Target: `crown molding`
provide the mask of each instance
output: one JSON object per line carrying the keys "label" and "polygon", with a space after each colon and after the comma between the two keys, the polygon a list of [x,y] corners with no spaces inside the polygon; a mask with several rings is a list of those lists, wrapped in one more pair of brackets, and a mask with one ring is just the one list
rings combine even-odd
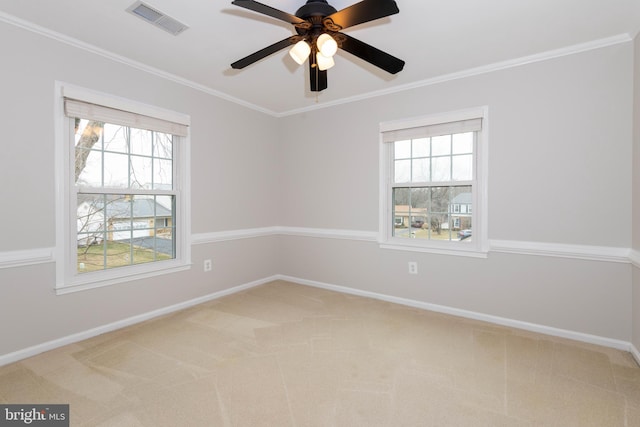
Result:
{"label": "crown molding", "polygon": [[277,114],[278,118],[350,103],[406,91],[471,77],[553,59],[630,42],[633,41],[633,37],[627,33],[618,35],[570,46],[540,53],[472,68],[427,79],[407,84],[400,85],[385,89],[321,104],[291,110]]}
{"label": "crown molding", "polygon": [[264,108],[195,82],[129,58],[98,47],[80,40],[60,33],[8,14],[0,11],[0,22],[4,22],[37,34],[103,57],[164,79],[245,107],[272,116],[277,116],[276,112]]}
{"label": "crown molding", "polygon": [[383,90],[375,91],[366,94],[343,98],[339,100],[281,112],[273,111],[240,99],[206,86],[134,60],[49,29],[0,11],[0,21],[7,23],[69,45],[123,64],[173,82],[271,116],[279,118],[350,103],[438,84],[534,63],[616,45],[633,41],[632,35],[627,33],[531,55],[481,66],[439,76],[407,84],[395,86]]}

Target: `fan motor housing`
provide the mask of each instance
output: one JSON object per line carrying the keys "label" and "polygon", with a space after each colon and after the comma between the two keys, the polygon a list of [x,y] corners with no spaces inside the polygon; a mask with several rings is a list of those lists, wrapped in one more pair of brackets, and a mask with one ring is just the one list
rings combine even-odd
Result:
{"label": "fan motor housing", "polygon": [[318,16],[325,17],[337,12],[337,11],[333,6],[329,5],[326,0],[308,0],[305,5],[301,7],[296,11],[295,16],[305,20],[309,18]]}

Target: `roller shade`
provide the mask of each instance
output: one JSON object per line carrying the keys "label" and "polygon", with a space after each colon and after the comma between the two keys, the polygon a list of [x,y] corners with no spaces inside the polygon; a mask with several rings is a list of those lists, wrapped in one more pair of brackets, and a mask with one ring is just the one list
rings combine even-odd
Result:
{"label": "roller shade", "polygon": [[482,118],[471,119],[431,125],[392,130],[382,132],[383,142],[390,142],[430,137],[460,133],[479,131],[482,129]]}
{"label": "roller shade", "polygon": [[65,115],[69,117],[75,117],[137,128],[175,135],[185,137],[188,133],[188,126],[184,124],[178,123],[157,118],[99,105],[76,100],[69,98],[65,98],[64,103]]}

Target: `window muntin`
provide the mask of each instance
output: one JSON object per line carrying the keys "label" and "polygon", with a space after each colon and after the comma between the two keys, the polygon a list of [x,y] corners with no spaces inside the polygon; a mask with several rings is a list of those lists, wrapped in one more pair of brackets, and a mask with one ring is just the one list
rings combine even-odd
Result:
{"label": "window muntin", "polygon": [[[412,220],[406,224],[394,222],[392,237],[434,240],[460,240],[463,236],[458,234],[461,228],[472,230],[472,217],[461,213],[461,198],[467,199],[466,195],[471,195],[473,191],[473,150],[476,132],[459,133],[396,141],[392,142],[394,179],[391,185],[394,217],[406,215]],[[465,237],[464,242],[472,241]]]}
{"label": "window muntin", "polygon": [[[175,227],[159,226],[167,221],[175,225],[175,202],[173,156],[173,136],[165,133],[79,118],[74,119],[75,164],[75,196],[77,203],[77,251],[76,256],[77,274],[166,260],[175,258]],[[149,190],[142,194],[136,190]]]}
{"label": "window muntin", "polygon": [[485,256],[487,250],[486,223],[486,107],[476,109],[381,124],[381,223],[381,247],[475,256]]}

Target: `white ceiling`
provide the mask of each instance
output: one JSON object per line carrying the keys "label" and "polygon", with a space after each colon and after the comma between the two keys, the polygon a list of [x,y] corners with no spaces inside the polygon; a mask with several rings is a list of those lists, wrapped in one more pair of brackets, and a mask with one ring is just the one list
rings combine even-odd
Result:
{"label": "white ceiling", "polygon": [[[317,96],[308,90],[308,67],[295,64],[285,49],[242,70],[232,70],[228,64],[295,33],[289,24],[233,5],[231,1],[197,0],[144,0],[147,4],[188,25],[189,29],[176,37],[126,12],[135,0],[0,0],[0,20],[17,23],[43,33],[100,49],[167,74],[190,85],[255,107],[260,110],[280,115],[377,93],[409,88],[444,76],[584,44],[588,46],[618,41],[634,36],[640,28],[640,0],[397,0],[400,14],[344,30],[350,35],[406,61],[404,70],[393,76],[343,51],[336,55],[336,66],[328,71],[328,88]],[[304,4],[305,0],[261,0],[266,4],[292,14]],[[339,10],[356,2],[352,0],[329,0],[330,4]]]}

